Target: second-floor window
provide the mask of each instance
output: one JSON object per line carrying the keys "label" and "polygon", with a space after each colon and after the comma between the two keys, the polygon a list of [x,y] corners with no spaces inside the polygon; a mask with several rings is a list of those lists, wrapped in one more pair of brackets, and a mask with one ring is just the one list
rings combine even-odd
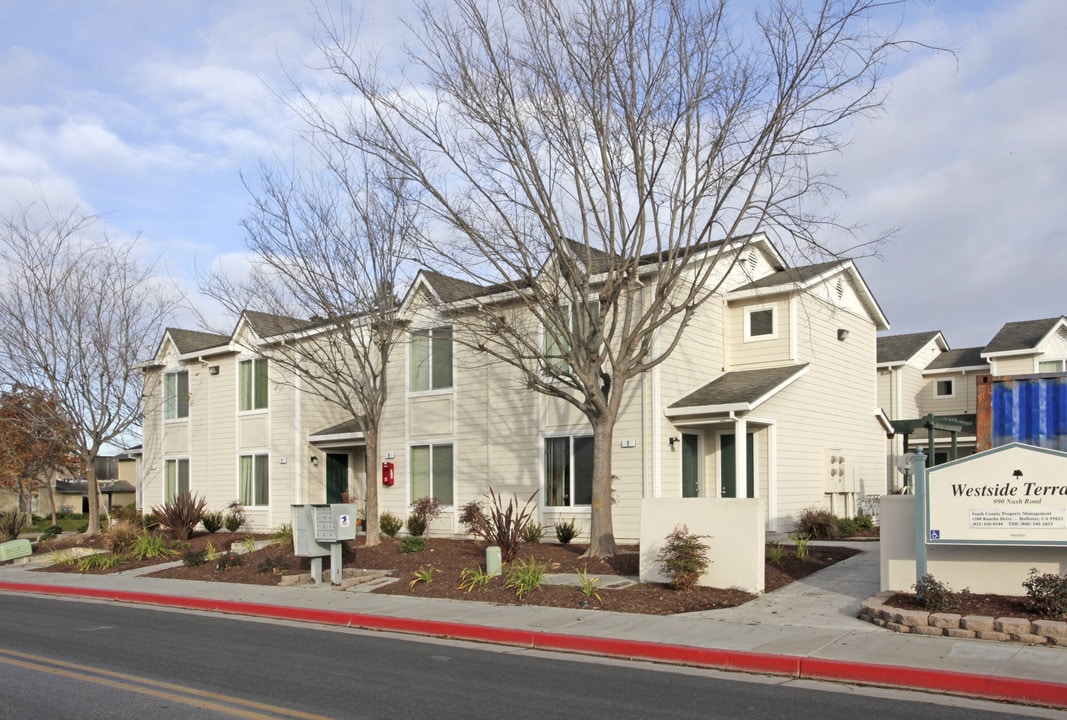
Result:
{"label": "second-floor window", "polygon": [[762,307],[747,309],[745,321],[745,340],[772,338],[776,336],[775,317],[774,307]]}
{"label": "second-floor window", "polygon": [[935,397],[942,398],[954,397],[954,380],[950,379],[946,380],[938,380],[935,384]]}
{"label": "second-floor window", "polygon": [[238,372],[239,411],[246,411],[266,409],[268,405],[267,374],[267,359],[262,358],[239,361]]}
{"label": "second-floor window", "polygon": [[189,493],[189,459],[166,459],[164,463],[164,502],[171,502],[179,495]]}
{"label": "second-floor window", "polygon": [[410,337],[409,360],[409,390],[413,392],[447,389],[453,386],[453,365],[452,328],[447,326],[413,331]]}
{"label": "second-floor window", "polygon": [[168,420],[188,417],[189,401],[189,377],[187,371],[166,373],[164,377],[164,417]]}
{"label": "second-floor window", "polygon": [[1054,360],[1052,361],[1040,361],[1038,365],[1038,373],[1059,372],[1064,372],[1064,360]]}
{"label": "second-floor window", "polygon": [[[590,325],[590,333],[599,333],[600,311],[600,304],[598,300],[591,300],[579,306],[568,304],[560,306],[564,314],[570,314],[570,333],[563,333],[546,325],[543,338],[543,351],[547,364],[559,370],[564,371],[569,367],[565,357],[571,350],[572,338],[578,336],[581,330],[581,323],[583,319]],[[585,318],[579,318],[579,312],[586,312]]]}

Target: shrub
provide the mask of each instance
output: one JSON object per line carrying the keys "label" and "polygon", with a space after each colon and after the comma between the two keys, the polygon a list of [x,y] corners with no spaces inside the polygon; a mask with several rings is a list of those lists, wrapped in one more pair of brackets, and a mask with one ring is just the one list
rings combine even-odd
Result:
{"label": "shrub", "polygon": [[802,560],[807,556],[809,551],[808,548],[809,538],[806,536],[798,534],[794,534],[791,538],[795,545],[795,557]]}
{"label": "shrub", "polygon": [[784,550],[778,541],[768,541],[766,545],[766,558],[773,564],[778,565],[782,562]]}
{"label": "shrub", "polygon": [[0,512],[0,542],[4,542],[16,539],[26,525],[27,521],[27,516],[23,513],[17,510]]}
{"label": "shrub", "polygon": [[110,552],[120,554],[128,552],[131,549],[138,538],[143,532],[142,527],[138,524],[136,525],[127,520],[120,520],[107,528],[104,534]]}
{"label": "shrub", "polygon": [[216,571],[224,571],[232,567],[236,567],[241,566],[243,562],[239,554],[231,552],[226,552],[217,554],[215,562],[216,567]]}
{"label": "shrub", "polygon": [[151,512],[158,517],[160,525],[173,533],[180,541],[186,541],[190,538],[195,527],[201,521],[206,505],[206,499],[198,497],[190,493],[186,492],[177,495],[174,499],[166,503],[161,507],[153,507]]}
{"label": "shrub", "polygon": [[186,549],[182,556],[182,561],[185,567],[193,567],[205,564],[208,559],[208,554],[206,549],[193,551],[195,550]]}
{"label": "shrub", "polygon": [[293,533],[293,529],[291,524],[284,524],[272,535],[271,544],[277,546],[282,546],[290,550],[294,550]]}
{"label": "shrub", "polygon": [[707,556],[708,545],[701,541],[705,536],[697,535],[690,532],[686,525],[675,526],[674,531],[665,538],[665,543],[658,555],[659,560],[663,562],[665,573],[674,589],[687,591],[694,587],[710,562]]}
{"label": "shrub", "polygon": [[78,559],[77,564],[79,572],[85,572],[96,569],[110,569],[122,563],[125,559],[122,555],[105,553],[95,553]]}
{"label": "shrub", "polygon": [[408,553],[425,551],[426,543],[425,537],[413,535],[401,539],[398,549],[400,553]]}
{"label": "shrub", "polygon": [[834,514],[827,509],[814,507],[810,507],[801,511],[795,518],[796,530],[798,534],[803,534],[812,539],[833,540],[840,537],[840,532],[838,526],[838,520]]}
{"label": "shrub", "polygon": [[409,584],[409,587],[413,588],[416,584],[421,583],[428,584],[432,582],[434,573],[439,571],[432,567],[421,567],[413,573],[413,578]]}
{"label": "shrub", "polygon": [[874,519],[871,515],[861,514],[854,517],[854,522],[859,530],[868,531],[874,529]]}
{"label": "shrub", "polygon": [[485,589],[489,584],[492,578],[486,569],[479,566],[464,568],[461,573],[461,580],[459,588],[468,593],[475,589]]}
{"label": "shrub", "polygon": [[64,531],[60,525],[50,525],[43,530],[39,538],[40,541],[46,541],[54,538],[61,534]]}
{"label": "shrub", "polygon": [[222,511],[216,511],[206,510],[201,518],[201,522],[206,532],[213,534],[219,531],[224,525],[225,520]]}
{"label": "shrub", "polygon": [[936,580],[932,574],[927,573],[912,587],[916,592],[916,597],[924,609],[930,612],[946,612],[958,606],[958,597],[946,583]]}
{"label": "shrub", "polygon": [[487,513],[482,508],[482,503],[477,501],[469,503],[462,509],[459,521],[466,528],[467,532],[480,537],[492,546],[500,546],[502,562],[508,563],[513,561],[526,538],[527,528],[530,524],[533,511],[532,505],[537,495],[535,491],[520,509],[517,503],[517,498],[511,497],[506,507],[502,506],[502,496],[497,495],[491,487],[488,496],[490,505]]}
{"label": "shrub", "polygon": [[424,535],[426,531],[426,523],[424,519],[415,513],[411,513],[408,517],[405,525],[408,532],[411,536],[420,537]]}
{"label": "shrub", "polygon": [[565,521],[557,520],[554,524],[554,529],[557,540],[562,544],[568,544],[576,537],[580,534],[580,530],[573,519]]}
{"label": "shrub", "polygon": [[1037,574],[1037,568],[1031,568],[1028,578],[1022,584],[1026,588],[1029,605],[1032,611],[1048,619],[1056,619],[1067,616],[1067,575],[1058,575],[1054,573]]}
{"label": "shrub", "polygon": [[[411,506],[412,512],[407,524],[408,530],[412,535],[423,535],[426,531],[431,523],[442,513],[442,508],[439,501],[436,497],[423,497],[414,501]],[[421,528],[421,532],[414,531]]]}
{"label": "shrub", "polygon": [[379,528],[382,533],[391,538],[396,536],[399,531],[403,528],[404,522],[399,516],[389,511],[383,511],[379,517]]}
{"label": "shrub", "polygon": [[539,544],[543,534],[543,525],[532,520],[527,522],[522,531],[522,540],[527,543],[535,544]]}
{"label": "shrub", "polygon": [[228,504],[227,509],[224,514],[223,525],[230,533],[236,533],[244,526],[247,521],[247,517],[245,509],[240,500],[234,499]]}
{"label": "shrub", "polygon": [[837,518],[836,522],[837,524],[838,535],[841,537],[847,537],[855,534],[858,530],[858,526],[853,518]]}
{"label": "shrub", "polygon": [[138,525],[142,525],[140,512],[137,509],[135,504],[132,503],[117,507],[111,509],[111,516],[114,521],[123,521]]}
{"label": "shrub", "polygon": [[595,599],[602,604],[601,598],[599,594],[597,586],[599,582],[599,578],[595,577],[590,577],[586,567],[582,570],[577,572],[579,580],[579,589],[588,601]]}
{"label": "shrub", "polygon": [[259,563],[256,568],[258,573],[263,574],[277,574],[290,568],[290,564],[286,556],[280,555],[266,555]]}
{"label": "shrub", "polygon": [[537,563],[536,559],[531,558],[528,562],[523,559],[509,564],[505,573],[505,587],[516,590],[516,596],[521,600],[525,594],[533,590],[541,588],[545,574],[545,568]]}

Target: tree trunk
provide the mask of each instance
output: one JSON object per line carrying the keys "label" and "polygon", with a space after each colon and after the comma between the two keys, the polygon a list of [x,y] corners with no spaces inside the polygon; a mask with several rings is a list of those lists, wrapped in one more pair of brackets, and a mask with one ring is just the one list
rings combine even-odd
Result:
{"label": "tree trunk", "polygon": [[366,486],[365,509],[365,546],[372,546],[380,544],[379,514],[379,485],[378,434],[376,428],[366,433]]}
{"label": "tree trunk", "polygon": [[592,484],[592,505],[590,519],[590,542],[586,557],[610,557],[616,555],[617,549],[613,529],[612,506],[613,502],[612,487],[613,481],[611,461],[613,439],[614,419],[602,417],[593,423],[594,437],[594,466]]}
{"label": "tree trunk", "polygon": [[101,530],[99,520],[100,507],[99,498],[99,484],[96,476],[95,467],[95,456],[89,458],[86,463],[86,472],[88,500],[88,524],[85,535],[95,535],[100,534]]}

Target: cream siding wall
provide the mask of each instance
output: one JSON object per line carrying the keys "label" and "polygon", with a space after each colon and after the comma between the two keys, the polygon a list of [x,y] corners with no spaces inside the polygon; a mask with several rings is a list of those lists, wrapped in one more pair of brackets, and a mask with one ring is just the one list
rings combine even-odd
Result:
{"label": "cream siding wall", "polygon": [[1029,354],[1016,356],[994,357],[989,359],[991,368],[991,374],[996,375],[1005,375],[1032,374],[1037,372],[1037,363],[1035,355]]}
{"label": "cream siding wall", "polygon": [[[976,413],[977,391],[976,379],[978,372],[955,372],[953,373],[932,373],[926,376],[926,381],[924,390],[925,400],[922,404],[920,415],[932,412],[939,415],[966,413]],[[950,397],[937,397],[936,392],[937,382],[951,379],[953,382],[954,395]]]}

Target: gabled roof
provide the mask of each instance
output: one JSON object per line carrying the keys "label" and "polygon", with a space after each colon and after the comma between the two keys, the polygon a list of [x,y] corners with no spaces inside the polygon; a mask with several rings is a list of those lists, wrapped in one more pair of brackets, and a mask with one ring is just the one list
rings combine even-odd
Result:
{"label": "gabled roof", "polygon": [[831,270],[844,267],[848,261],[836,260],[828,262],[793,268],[787,268],[763,277],[734,289],[732,293],[743,293],[751,290],[780,288],[785,289],[795,286],[805,286],[812,281],[819,278]]}
{"label": "gabled roof", "polygon": [[165,333],[169,335],[179,353],[184,354],[191,353],[210,348],[226,345],[229,341],[229,337],[221,334],[175,328],[166,328]]}
{"label": "gabled roof", "polygon": [[261,338],[265,338],[306,329],[315,325],[315,321],[305,320],[284,316],[249,310],[245,310],[242,314],[256,334]]}
{"label": "gabled roof", "polygon": [[969,369],[983,369],[988,370],[990,364],[981,357],[982,347],[977,347],[943,351],[924,368],[924,372],[936,372],[961,371]]}
{"label": "gabled roof", "polygon": [[436,271],[425,269],[421,269],[418,276],[427,284],[431,292],[442,302],[449,303],[471,298],[490,293],[490,288],[464,280],[448,276]]}
{"label": "gabled roof", "polygon": [[672,416],[688,414],[752,410],[779,392],[807,371],[809,364],[800,364],[764,369],[728,372],[687,396],[669,405],[667,415]]}
{"label": "gabled roof", "polygon": [[876,363],[880,365],[889,364],[893,365],[906,363],[910,359],[932,340],[939,339],[939,343],[946,351],[948,346],[940,331],[927,331],[915,333],[877,337]]}
{"label": "gabled roof", "polygon": [[981,355],[985,357],[1001,354],[1023,353],[1036,349],[1040,342],[1062,323],[1067,324],[1067,320],[1062,316],[1052,318],[1006,323],[983,349]]}

